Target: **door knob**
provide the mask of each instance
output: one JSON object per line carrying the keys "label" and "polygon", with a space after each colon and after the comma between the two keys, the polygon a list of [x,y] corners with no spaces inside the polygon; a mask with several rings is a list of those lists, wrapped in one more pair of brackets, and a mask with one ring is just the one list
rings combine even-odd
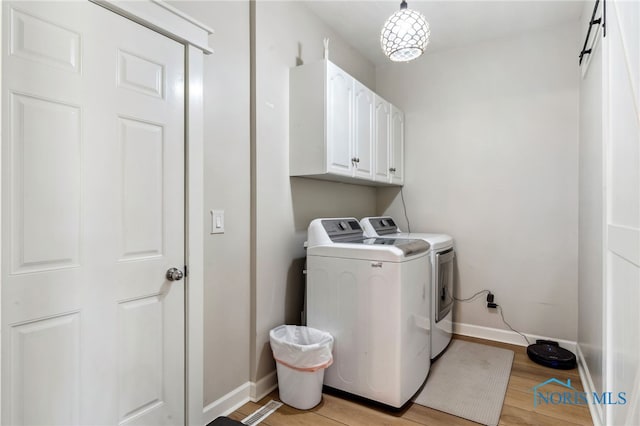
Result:
{"label": "door knob", "polygon": [[184,278],[184,273],[180,270],[176,268],[171,268],[167,271],[166,276],[166,278],[170,281],[177,281],[182,280],[183,276]]}

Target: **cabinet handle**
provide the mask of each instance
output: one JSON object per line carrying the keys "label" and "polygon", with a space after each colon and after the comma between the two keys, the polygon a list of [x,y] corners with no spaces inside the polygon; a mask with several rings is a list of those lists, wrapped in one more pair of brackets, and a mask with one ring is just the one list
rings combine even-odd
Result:
{"label": "cabinet handle", "polygon": [[389,171],[393,173],[394,172],[396,171],[396,168],[392,167],[393,168],[389,168]]}
{"label": "cabinet handle", "polygon": [[358,158],[356,158],[356,162],[359,163],[360,161],[360,159]]}

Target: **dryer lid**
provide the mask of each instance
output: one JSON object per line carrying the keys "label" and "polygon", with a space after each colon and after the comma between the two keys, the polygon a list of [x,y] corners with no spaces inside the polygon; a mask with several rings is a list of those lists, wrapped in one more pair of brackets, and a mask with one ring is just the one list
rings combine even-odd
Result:
{"label": "dryer lid", "polygon": [[437,251],[453,247],[453,238],[447,234],[427,233],[411,233],[401,232],[393,218],[389,216],[381,216],[379,217],[366,217],[361,220],[360,224],[366,236],[371,237],[397,238],[420,239],[427,241],[431,249]]}
{"label": "dryer lid", "polygon": [[429,243],[432,250],[439,251],[453,247],[453,238],[446,234],[420,233],[398,233],[394,234],[390,234],[385,236],[385,238],[400,238],[417,239],[421,239]]}

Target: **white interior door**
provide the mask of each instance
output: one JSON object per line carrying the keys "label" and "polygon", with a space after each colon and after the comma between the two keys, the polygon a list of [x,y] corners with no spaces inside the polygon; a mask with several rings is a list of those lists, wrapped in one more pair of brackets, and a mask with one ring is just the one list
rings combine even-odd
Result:
{"label": "white interior door", "polygon": [[640,302],[640,3],[623,1],[606,2],[605,75],[604,103],[605,115],[605,137],[607,147],[606,168],[606,282],[606,339],[607,351],[605,355],[607,366],[605,387],[607,391],[626,392],[628,402],[624,405],[606,405],[606,424],[640,425],[640,358],[640,313],[638,309]]}
{"label": "white interior door", "polygon": [[184,423],[184,281],[168,281],[164,275],[170,267],[184,268],[184,46],[89,2],[3,2],[2,125],[2,423],[14,425],[138,424],[155,425]]}

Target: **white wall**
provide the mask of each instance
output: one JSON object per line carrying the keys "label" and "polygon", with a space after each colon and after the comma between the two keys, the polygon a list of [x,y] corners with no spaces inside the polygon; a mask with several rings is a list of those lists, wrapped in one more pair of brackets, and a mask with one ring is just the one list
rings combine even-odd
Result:
{"label": "white wall", "polygon": [[[204,95],[205,109],[204,177],[205,193],[203,219],[205,223],[205,254],[204,331],[204,405],[208,405],[249,380],[250,280],[250,203],[249,130],[250,126],[249,107],[250,94],[249,1],[207,1],[172,1],[172,5],[182,10],[215,30],[209,41],[215,52],[205,57]],[[225,234],[210,235],[210,209],[225,209]]]}
{"label": "white wall", "polygon": [[[602,93],[602,43],[599,43],[589,57],[585,56],[584,61],[590,60],[587,72],[580,82],[579,181],[579,265],[578,276],[579,280],[578,296],[578,344],[587,365],[594,390],[599,393],[603,392],[603,347],[604,343],[603,328],[604,297],[603,278],[603,211],[604,207],[603,190],[603,182]],[[587,1],[583,10],[579,32],[580,42],[584,40],[593,9],[593,3]]]}
{"label": "white wall", "polygon": [[[404,191],[412,231],[436,231],[451,234],[456,241],[458,278],[454,290],[457,297],[467,297],[482,289],[492,289],[510,325],[523,332],[575,341],[577,337],[578,117],[578,69],[577,64],[578,22],[535,32],[451,50],[428,52],[414,63],[378,66],[376,90],[406,112],[405,184]],[[482,300],[474,303],[456,303],[455,322],[504,329],[497,312],[487,309]],[[378,197],[378,212],[391,214],[405,224],[397,189],[380,189]]]}
{"label": "white wall", "polygon": [[375,213],[376,192],[374,188],[299,178],[289,178],[288,136],[289,132],[289,69],[301,63],[309,63],[322,58],[324,36],[330,38],[330,59],[369,87],[375,85],[375,68],[335,34],[300,2],[283,2],[260,1],[255,4],[255,138],[252,149],[255,163],[253,206],[254,244],[254,278],[252,293],[254,310],[251,333],[252,349],[251,378],[256,382],[275,370],[268,340],[268,331],[281,323],[298,323],[303,297],[303,261],[305,254],[303,249],[308,223],[316,217],[347,216],[364,216]]}

